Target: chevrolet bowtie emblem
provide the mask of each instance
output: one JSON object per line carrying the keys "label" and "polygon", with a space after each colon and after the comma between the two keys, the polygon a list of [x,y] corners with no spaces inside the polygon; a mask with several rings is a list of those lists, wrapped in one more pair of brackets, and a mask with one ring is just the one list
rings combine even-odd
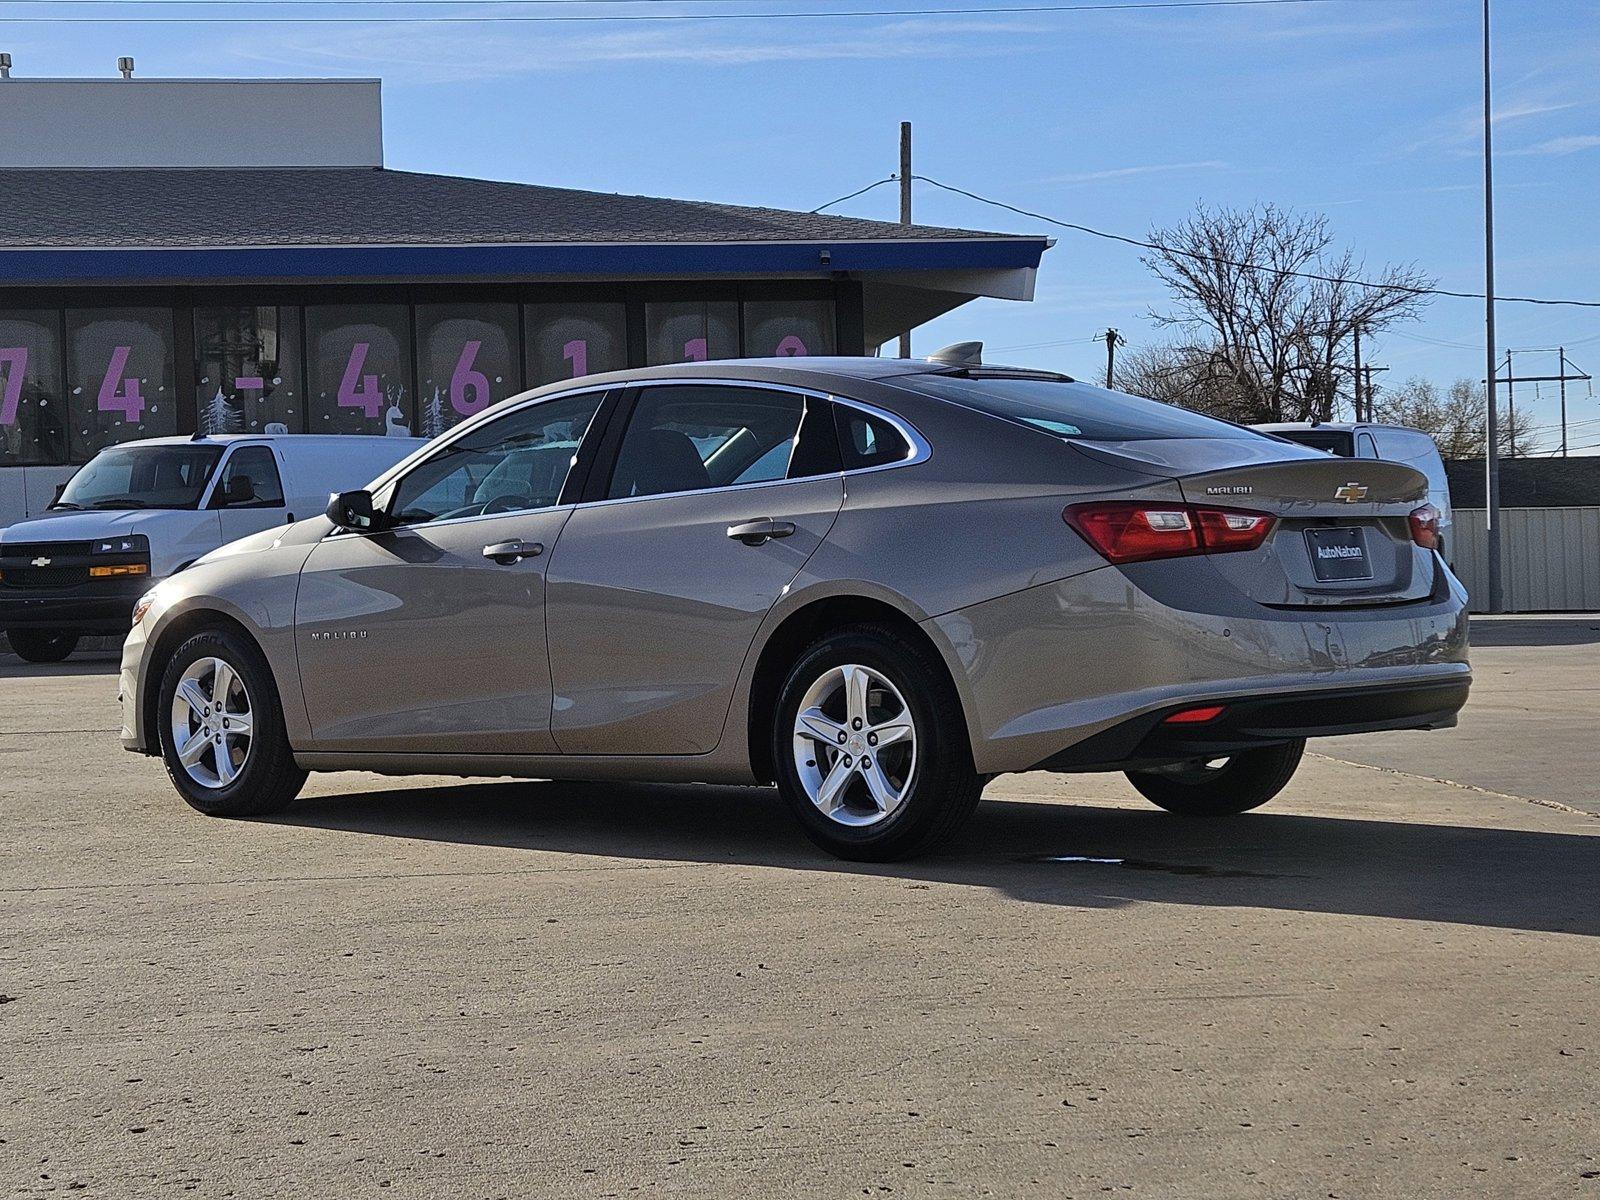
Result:
{"label": "chevrolet bowtie emblem", "polygon": [[32,561],[31,565],[35,567],[44,567],[51,564],[52,558],[42,556],[36,558]]}
{"label": "chevrolet bowtie emblem", "polygon": [[1350,503],[1358,502],[1366,497],[1369,490],[1366,486],[1352,482],[1344,485],[1336,490],[1334,494],[1335,499],[1341,500]]}

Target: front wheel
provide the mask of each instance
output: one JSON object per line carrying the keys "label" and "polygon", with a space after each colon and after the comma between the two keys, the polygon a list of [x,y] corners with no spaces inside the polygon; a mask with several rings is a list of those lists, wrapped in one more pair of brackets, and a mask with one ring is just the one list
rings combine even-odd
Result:
{"label": "front wheel", "polygon": [[1298,740],[1209,760],[1196,760],[1157,769],[1126,772],[1127,778],[1146,798],[1167,811],[1186,817],[1211,817],[1237,814],[1260,807],[1279,793],[1292,777],[1302,758],[1306,740]]}
{"label": "front wheel", "polygon": [[80,635],[59,630],[24,629],[8,629],[5,634],[14,653],[25,661],[35,663],[53,663],[65,660],[78,645]]}
{"label": "front wheel", "polygon": [[961,704],[942,664],[928,648],[888,626],[862,625],[843,629],[814,643],[792,667],[778,699],[772,749],[779,790],[814,843],[843,859],[890,862],[923,853],[950,836],[973,811],[985,782],[974,770]]}
{"label": "front wheel", "polygon": [[295,767],[270,669],[258,649],[243,636],[230,630],[208,629],[188,638],[167,662],[161,682],[157,715],[162,756],[173,785],[191,806],[211,816],[246,817],[270,814],[287,806],[303,785],[308,773]]}

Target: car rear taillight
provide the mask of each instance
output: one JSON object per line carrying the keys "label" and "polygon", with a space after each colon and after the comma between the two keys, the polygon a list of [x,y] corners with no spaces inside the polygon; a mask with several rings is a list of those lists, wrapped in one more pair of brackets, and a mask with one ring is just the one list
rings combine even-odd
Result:
{"label": "car rear taillight", "polygon": [[1435,551],[1440,548],[1441,543],[1439,527],[1442,515],[1436,507],[1430,504],[1426,504],[1410,512],[1408,520],[1412,539],[1417,546]]}
{"label": "car rear taillight", "polygon": [[1243,510],[1145,502],[1096,502],[1068,506],[1062,518],[1107,560],[1117,564],[1163,558],[1254,549],[1262,544],[1275,521],[1271,515]]}

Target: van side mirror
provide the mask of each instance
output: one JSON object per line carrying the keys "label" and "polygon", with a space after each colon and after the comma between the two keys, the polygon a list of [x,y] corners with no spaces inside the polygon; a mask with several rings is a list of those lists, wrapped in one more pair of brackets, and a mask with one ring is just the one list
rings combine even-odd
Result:
{"label": "van side mirror", "polygon": [[325,511],[328,518],[339,528],[360,532],[375,532],[385,527],[385,515],[374,508],[372,496],[368,490],[359,489],[332,494]]}

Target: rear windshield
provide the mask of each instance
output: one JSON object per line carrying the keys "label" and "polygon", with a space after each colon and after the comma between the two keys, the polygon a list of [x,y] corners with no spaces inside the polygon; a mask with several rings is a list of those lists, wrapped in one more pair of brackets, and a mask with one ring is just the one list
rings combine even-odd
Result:
{"label": "rear windshield", "polygon": [[922,392],[1063,437],[1113,441],[1156,439],[1252,439],[1262,436],[1256,432],[1176,406],[1079,383],[1019,378],[968,378],[934,375],[924,375],[898,382]]}
{"label": "rear windshield", "polygon": [[1275,436],[1315,449],[1321,450],[1340,457],[1354,457],[1354,451],[1352,433],[1345,431],[1290,430],[1274,431]]}

